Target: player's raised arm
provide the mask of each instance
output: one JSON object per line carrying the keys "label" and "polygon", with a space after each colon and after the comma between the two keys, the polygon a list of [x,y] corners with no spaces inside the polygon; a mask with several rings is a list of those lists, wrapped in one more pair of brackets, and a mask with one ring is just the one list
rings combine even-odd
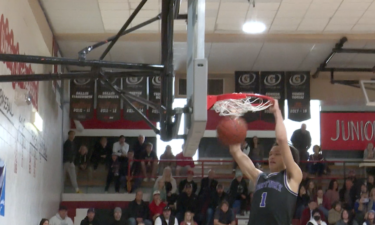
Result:
{"label": "player's raised arm", "polygon": [[298,193],[298,188],[300,183],[302,179],[302,173],[300,168],[296,162],[294,161],[292,153],[288,142],[286,129],[284,124],[282,115],[277,101],[276,99],[274,105],[270,107],[270,111],[274,114],[276,125],[275,129],[276,135],[276,140],[283,158],[286,168],[289,184],[294,192]]}
{"label": "player's raised arm", "polygon": [[253,163],[247,155],[242,152],[241,148],[241,144],[237,144],[235,145],[231,145],[230,148],[230,152],[234,159],[236,161],[242,172],[246,177],[250,179],[255,183],[261,171],[256,168]]}

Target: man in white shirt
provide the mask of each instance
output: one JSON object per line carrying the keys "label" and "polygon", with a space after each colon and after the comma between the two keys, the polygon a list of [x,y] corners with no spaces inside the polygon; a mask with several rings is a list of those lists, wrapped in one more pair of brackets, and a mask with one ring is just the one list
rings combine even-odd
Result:
{"label": "man in white shirt", "polygon": [[156,218],[154,225],[178,225],[178,223],[177,218],[176,218],[173,216],[171,216],[171,210],[169,206],[165,206],[167,207],[164,207],[162,215]]}
{"label": "man in white shirt", "polygon": [[72,219],[67,216],[67,207],[63,206],[60,206],[59,209],[58,213],[50,219],[49,224],[52,225],[73,225],[73,223]]}
{"label": "man in white shirt", "polygon": [[115,153],[119,156],[117,157],[127,157],[127,153],[129,150],[129,143],[128,145],[125,141],[125,136],[121,135],[118,142],[115,142],[113,145],[113,153]]}

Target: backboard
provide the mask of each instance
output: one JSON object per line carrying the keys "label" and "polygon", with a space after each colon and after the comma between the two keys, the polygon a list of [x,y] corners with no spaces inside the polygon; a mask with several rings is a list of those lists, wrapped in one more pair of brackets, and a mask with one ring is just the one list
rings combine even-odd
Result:
{"label": "backboard", "polygon": [[365,99],[367,107],[368,106],[375,106],[375,80],[360,80],[360,86],[363,92]]}
{"label": "backboard", "polygon": [[198,148],[200,141],[204,134],[207,120],[207,73],[208,73],[207,66],[207,61],[204,50],[205,48],[205,0],[188,0],[188,6],[187,45],[187,100],[188,106],[193,109],[191,114],[185,114],[185,130],[187,137],[185,142],[183,151],[185,156],[193,156]]}

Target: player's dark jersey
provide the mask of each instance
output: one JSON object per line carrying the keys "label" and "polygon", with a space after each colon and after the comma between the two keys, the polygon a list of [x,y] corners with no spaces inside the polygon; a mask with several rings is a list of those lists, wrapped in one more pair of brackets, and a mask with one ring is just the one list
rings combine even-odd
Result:
{"label": "player's dark jersey", "polygon": [[249,221],[249,225],[291,225],[295,205],[297,198],[297,194],[292,191],[289,187],[287,181],[287,176],[285,170],[278,173],[269,173],[271,174],[262,173],[260,174],[256,183],[255,190],[251,204],[251,209]]}

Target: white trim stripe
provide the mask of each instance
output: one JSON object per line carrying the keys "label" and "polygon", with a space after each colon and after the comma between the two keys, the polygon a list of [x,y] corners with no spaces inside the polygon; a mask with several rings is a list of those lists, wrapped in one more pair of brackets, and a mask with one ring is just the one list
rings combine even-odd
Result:
{"label": "white trim stripe", "polygon": [[[273,130],[266,131],[262,130],[250,130],[248,131],[247,132],[247,137],[251,137],[256,136],[259,138],[275,138],[275,131]],[[205,130],[204,135],[204,137],[217,137],[217,135],[216,130]]]}
{"label": "white trim stripe", "polygon": [[287,190],[292,194],[296,196],[298,196],[298,194],[291,190],[289,184],[287,180],[287,174],[285,170],[284,172],[284,184]]}

